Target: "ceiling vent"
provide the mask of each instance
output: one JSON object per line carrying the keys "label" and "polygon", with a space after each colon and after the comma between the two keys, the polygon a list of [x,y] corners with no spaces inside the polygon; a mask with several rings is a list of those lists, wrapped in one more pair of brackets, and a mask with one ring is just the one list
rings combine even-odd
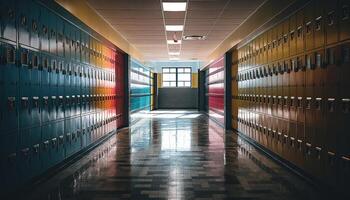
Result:
{"label": "ceiling vent", "polygon": [[188,36],[183,36],[183,40],[205,40],[206,38],[206,36],[194,35],[186,35]]}

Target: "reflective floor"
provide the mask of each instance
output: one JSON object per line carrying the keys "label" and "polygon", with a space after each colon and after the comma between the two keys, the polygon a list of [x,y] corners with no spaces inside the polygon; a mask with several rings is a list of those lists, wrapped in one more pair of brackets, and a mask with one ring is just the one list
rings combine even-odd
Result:
{"label": "reflective floor", "polygon": [[193,111],[173,111],[162,110],[149,113],[145,112],[136,117],[142,118],[128,130],[123,131],[113,137],[87,155],[39,186],[31,190],[31,194],[23,194],[22,199],[45,199],[49,200],[58,199],[96,199],[100,200],[115,199],[196,199],[200,200],[209,199],[264,199],[268,200],[297,199],[320,199],[318,191],[301,179],[274,162],[241,139],[234,133],[224,133],[223,129],[210,120],[206,116]]}

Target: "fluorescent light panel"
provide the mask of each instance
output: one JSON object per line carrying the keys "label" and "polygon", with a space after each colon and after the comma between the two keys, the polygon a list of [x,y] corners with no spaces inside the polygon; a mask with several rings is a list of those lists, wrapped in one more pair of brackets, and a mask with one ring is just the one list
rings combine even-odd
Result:
{"label": "fluorescent light panel", "polygon": [[173,56],[180,55],[180,52],[169,52],[169,55]]}
{"label": "fluorescent light panel", "polygon": [[179,60],[179,58],[175,57],[170,57],[169,60]]}
{"label": "fluorescent light panel", "polygon": [[185,2],[165,2],[161,3],[163,4],[163,11],[186,11],[187,3]]}
{"label": "fluorescent light panel", "polygon": [[166,25],[166,31],[183,31],[183,25]]}
{"label": "fluorescent light panel", "polygon": [[176,42],[173,41],[175,40],[167,40],[167,44],[181,44],[181,40],[179,40]]}

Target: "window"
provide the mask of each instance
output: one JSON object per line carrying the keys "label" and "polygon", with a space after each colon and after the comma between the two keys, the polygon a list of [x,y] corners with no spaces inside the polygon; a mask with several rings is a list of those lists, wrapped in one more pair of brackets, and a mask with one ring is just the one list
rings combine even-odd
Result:
{"label": "window", "polygon": [[191,87],[191,68],[189,67],[164,67],[163,69],[162,67],[163,79],[163,87]]}

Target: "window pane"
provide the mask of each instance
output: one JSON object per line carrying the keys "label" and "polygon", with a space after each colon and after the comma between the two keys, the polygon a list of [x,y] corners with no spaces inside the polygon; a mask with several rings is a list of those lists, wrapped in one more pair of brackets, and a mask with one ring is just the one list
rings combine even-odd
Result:
{"label": "window pane", "polygon": [[163,73],[165,73],[169,72],[169,68],[163,68]]}
{"label": "window pane", "polygon": [[170,72],[172,73],[176,73],[176,68],[170,68]]}
{"label": "window pane", "polygon": [[178,87],[183,87],[184,86],[184,82],[178,82]]}
{"label": "window pane", "polygon": [[166,81],[176,81],[176,74],[163,74],[163,80]]}
{"label": "window pane", "polygon": [[185,68],[185,72],[191,73],[191,68]]}
{"label": "window pane", "polygon": [[182,68],[178,68],[178,73],[184,72],[184,69]]}
{"label": "window pane", "polygon": [[190,81],[191,79],[191,74],[178,74],[178,81]]}
{"label": "window pane", "polygon": [[163,82],[163,86],[166,87],[170,86],[169,82]]}
{"label": "window pane", "polygon": [[171,82],[170,85],[172,87],[176,87],[176,82]]}
{"label": "window pane", "polygon": [[188,87],[192,86],[191,85],[190,82],[185,82],[185,86]]}

